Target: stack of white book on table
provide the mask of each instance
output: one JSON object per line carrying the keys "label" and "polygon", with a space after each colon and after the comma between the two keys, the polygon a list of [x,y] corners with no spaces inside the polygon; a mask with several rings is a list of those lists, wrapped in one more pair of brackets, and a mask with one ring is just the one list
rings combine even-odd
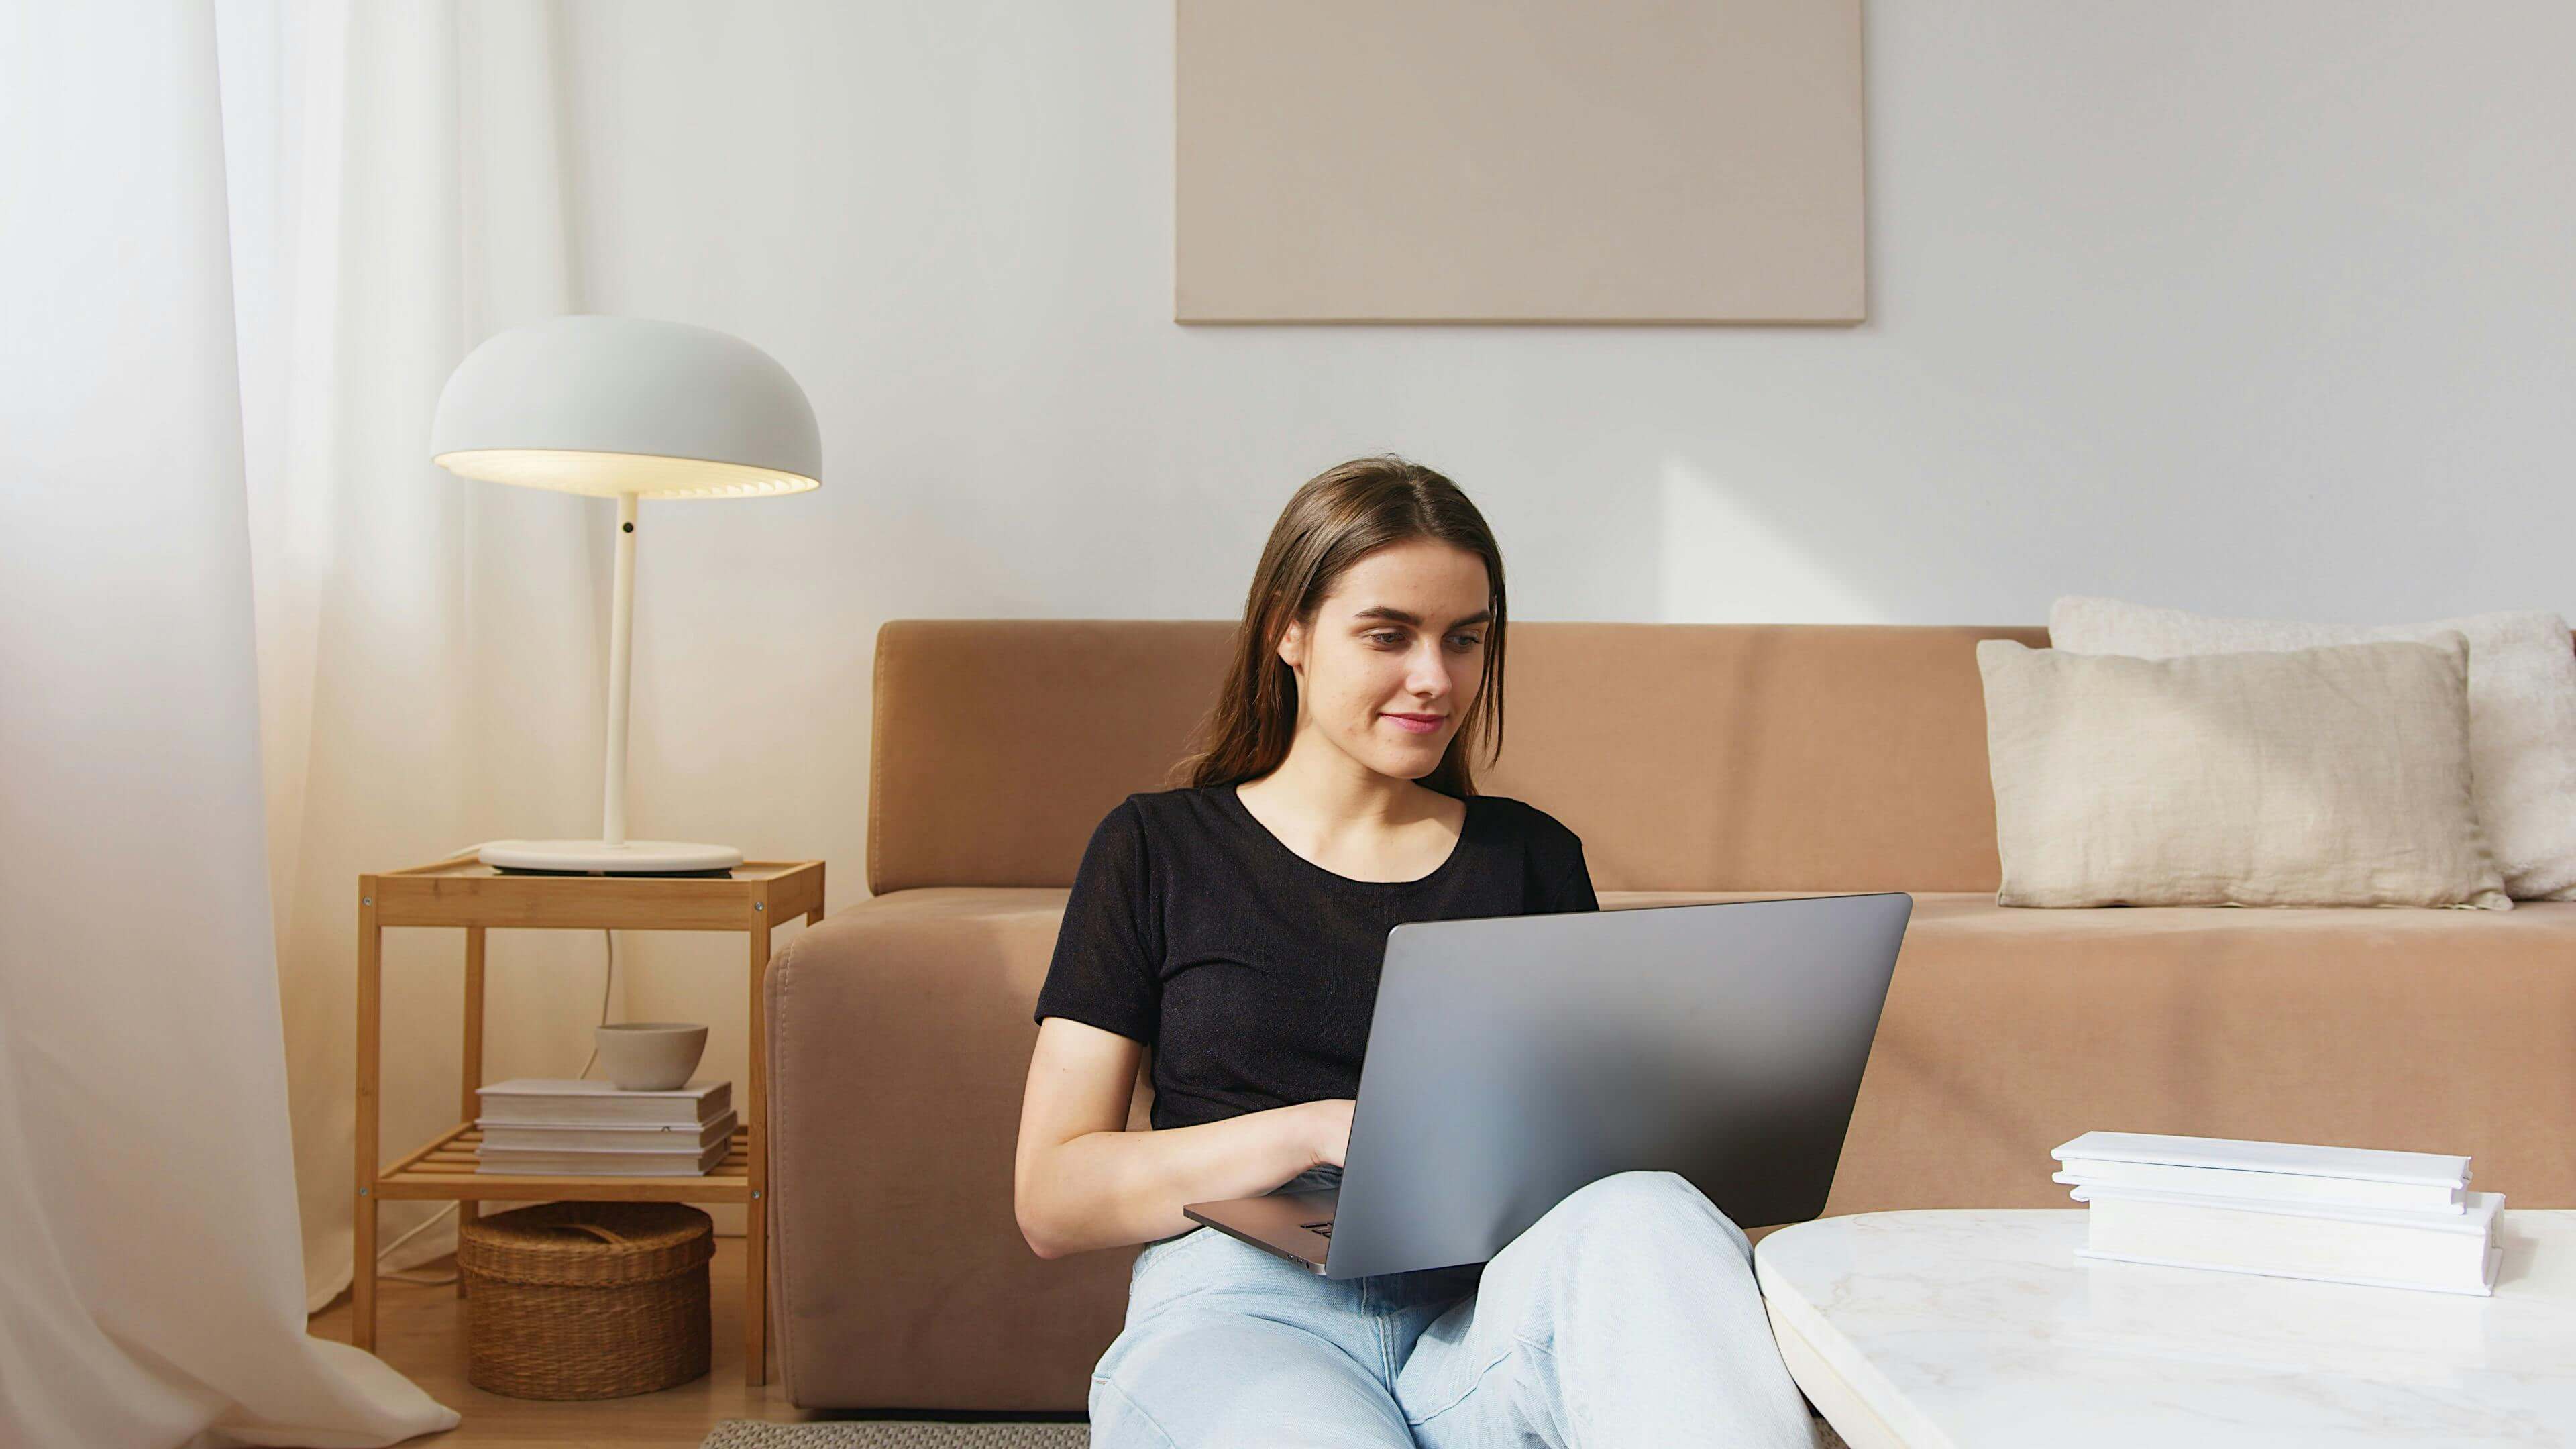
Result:
{"label": "stack of white book on table", "polygon": [[2491,1296],[2501,1250],[2494,1235],[2502,1194],[2468,1191],[2467,1156],[2197,1137],[2089,1131],[2052,1151],[2062,1166],[2052,1180],[2071,1185],[2073,1199],[2088,1203],[2088,1243],[2082,1257]]}
{"label": "stack of white book on table", "polygon": [[701,1080],[667,1091],[626,1091],[607,1082],[578,1079],[521,1078],[480,1087],[478,1173],[590,1176],[689,1176],[709,1174],[723,1161],[736,1120],[727,1080]]}

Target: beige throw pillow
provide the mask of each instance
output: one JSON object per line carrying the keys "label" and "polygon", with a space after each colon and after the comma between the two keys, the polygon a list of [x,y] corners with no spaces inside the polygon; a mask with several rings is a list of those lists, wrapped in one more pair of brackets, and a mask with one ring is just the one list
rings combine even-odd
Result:
{"label": "beige throw pillow", "polygon": [[2008,640],[1983,640],[1976,649],[1985,689],[2004,905],[2073,907],[2124,904],[2511,906],[2474,812],[2466,698],[2467,642],[2455,631],[2421,642],[2371,642],[2299,650],[2154,659],[2030,649]]}
{"label": "beige throw pillow", "polygon": [[2468,685],[2469,734],[2478,817],[2509,894],[2517,898],[2576,898],[2576,658],[2564,619],[2549,613],[2492,613],[2421,624],[2358,626],[2204,616],[2095,597],[2069,596],[2054,601],[2049,622],[2051,647],[2072,652],[2152,657],[2298,649],[2390,639],[2424,640],[2450,630],[2467,638],[2470,654]]}

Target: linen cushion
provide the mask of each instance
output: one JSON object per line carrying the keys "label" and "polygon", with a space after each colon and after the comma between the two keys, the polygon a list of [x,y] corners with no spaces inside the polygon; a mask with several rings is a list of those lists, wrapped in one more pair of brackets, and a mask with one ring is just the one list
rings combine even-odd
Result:
{"label": "linen cushion", "polygon": [[2454,631],[2427,642],[2383,641],[2283,652],[2216,654],[2155,659],[2036,650],[2002,639],[1979,643],[2002,871],[1999,904],[2041,906],[2144,904],[2511,906],[2473,809],[2466,695],[2468,643]]}
{"label": "linen cushion", "polygon": [[2576,656],[2565,621],[2554,613],[2492,613],[2424,624],[2363,626],[2213,617],[2095,597],[2058,598],[2050,613],[2050,644],[2070,652],[2158,657],[2246,651],[2276,651],[2386,639],[2424,640],[2450,630],[2467,638],[2470,654],[2468,690],[2470,751],[2478,816],[2509,896],[2576,900]]}

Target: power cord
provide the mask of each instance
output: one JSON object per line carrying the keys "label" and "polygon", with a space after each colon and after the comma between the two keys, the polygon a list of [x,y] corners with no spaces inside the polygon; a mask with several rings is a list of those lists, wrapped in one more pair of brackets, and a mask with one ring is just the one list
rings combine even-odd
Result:
{"label": "power cord", "polygon": [[[383,1247],[376,1256],[379,1263],[418,1235],[460,1210],[462,1201],[452,1200],[437,1211]],[[606,1025],[616,963],[613,931],[602,931],[607,952],[598,1024]],[[456,1283],[460,1269],[436,1277],[407,1272],[385,1272],[378,1275],[380,1281],[388,1280],[427,1286],[441,1286]],[[594,1032],[592,1051],[576,1078],[588,1078],[597,1061],[597,1038]]]}

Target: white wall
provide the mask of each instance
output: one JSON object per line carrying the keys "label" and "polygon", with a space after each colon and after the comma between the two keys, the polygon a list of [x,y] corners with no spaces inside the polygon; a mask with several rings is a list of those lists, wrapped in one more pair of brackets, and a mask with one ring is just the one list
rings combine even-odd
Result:
{"label": "white wall", "polygon": [[[846,646],[885,614],[1220,615],[1236,606],[1264,528],[1294,483],[1353,450],[1398,447],[1458,477],[1502,532],[1523,618],[2037,621],[2052,592],[2090,588],[2201,608],[2365,619],[2508,606],[2576,608],[2560,555],[2576,414],[2576,9],[2551,0],[2459,4],[1874,0],[1866,7],[1872,320],[1861,328],[1181,328],[1170,320],[1172,23],[1170,3],[662,5],[577,6],[572,24],[589,305],[697,319],[750,335],[794,367],[822,411],[832,486],[796,513],[727,509],[685,555],[674,539],[661,578],[814,615]],[[764,583],[726,565],[748,556],[784,563]],[[1156,569],[1106,566],[1140,548]]]}
{"label": "white wall", "polygon": [[[1498,529],[1518,618],[2039,623],[2054,593],[2099,592],[2208,611],[2390,620],[2513,607],[2575,612],[2576,234],[2576,9],[2554,0],[2117,0],[1868,0],[1869,323],[1856,329],[1439,327],[1179,328],[1171,320],[1172,10],[1170,2],[700,5],[583,0],[568,26],[583,306],[725,327],[771,350],[801,378],[822,416],[824,491],[761,505],[649,505],[637,639],[635,829],[828,856],[843,904],[861,892],[871,634],[895,615],[1231,617],[1272,517],[1297,482],[1348,454],[1394,448],[1452,474]],[[698,942],[645,950],[636,1006],[738,1023],[739,990],[700,982]],[[571,819],[528,822],[524,834],[587,832]]]}

